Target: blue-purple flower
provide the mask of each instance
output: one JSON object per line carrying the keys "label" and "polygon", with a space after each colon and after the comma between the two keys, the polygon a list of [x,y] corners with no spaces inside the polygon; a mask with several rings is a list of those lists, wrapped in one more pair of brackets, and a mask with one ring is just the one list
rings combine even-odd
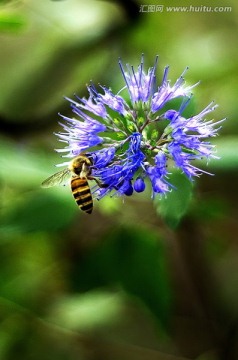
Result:
{"label": "blue-purple flower", "polygon": [[[107,194],[130,195],[135,191],[139,193],[144,191],[149,180],[152,190],[152,194],[163,194],[171,190],[173,186],[169,179],[171,166],[177,167],[191,180],[196,176],[207,172],[193,165],[193,160],[217,158],[212,144],[204,139],[216,136],[223,120],[216,122],[205,119],[217,106],[212,102],[201,112],[190,117],[184,117],[184,111],[192,97],[191,91],[194,86],[186,86],[184,78],[187,68],[173,85],[168,79],[169,66],[165,68],[161,83],[157,84],[156,73],[158,57],[156,57],[155,64],[146,73],[144,69],[144,60],[143,55],[138,69],[128,65],[124,67],[121,60],[119,60],[120,69],[126,85],[115,95],[110,89],[100,85],[98,90],[92,83],[88,86],[89,98],[76,97],[76,101],[67,98],[71,105],[75,118],[71,118],[61,115],[63,121],[62,126],[64,131],[58,134],[59,139],[68,144],[65,148],[57,151],[66,153],[65,157],[71,158],[83,153],[92,159],[92,175],[100,181],[104,186],[95,185],[94,194],[98,199]],[[177,98],[181,100],[177,110],[172,100]],[[129,96],[129,100],[124,99]]]}

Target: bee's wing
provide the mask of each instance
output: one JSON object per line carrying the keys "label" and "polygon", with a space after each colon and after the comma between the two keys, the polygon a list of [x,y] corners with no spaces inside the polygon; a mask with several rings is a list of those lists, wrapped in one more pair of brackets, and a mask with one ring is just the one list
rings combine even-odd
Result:
{"label": "bee's wing", "polygon": [[72,172],[68,169],[64,169],[64,170],[58,172],[54,174],[45,180],[43,181],[41,186],[44,188],[47,188],[52,187],[58,185],[65,185],[68,183],[71,173]]}

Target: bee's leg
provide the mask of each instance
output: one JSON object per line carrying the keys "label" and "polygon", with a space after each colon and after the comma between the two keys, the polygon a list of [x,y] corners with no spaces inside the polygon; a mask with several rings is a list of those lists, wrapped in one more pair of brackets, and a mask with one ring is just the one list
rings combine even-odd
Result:
{"label": "bee's leg", "polygon": [[87,179],[90,180],[94,180],[100,188],[107,188],[108,186],[108,185],[103,183],[98,179],[93,176],[88,176]]}

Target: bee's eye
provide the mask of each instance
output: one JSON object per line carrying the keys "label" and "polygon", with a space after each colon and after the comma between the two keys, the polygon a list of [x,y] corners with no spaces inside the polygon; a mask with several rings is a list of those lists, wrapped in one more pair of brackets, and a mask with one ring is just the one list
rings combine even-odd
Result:
{"label": "bee's eye", "polygon": [[81,171],[82,170],[78,167],[77,166],[74,170],[74,172],[76,175],[80,175]]}

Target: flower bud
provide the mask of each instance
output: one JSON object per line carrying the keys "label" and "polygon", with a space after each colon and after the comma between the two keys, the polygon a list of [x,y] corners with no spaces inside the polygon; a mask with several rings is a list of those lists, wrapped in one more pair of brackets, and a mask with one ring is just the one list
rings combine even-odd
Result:
{"label": "flower bud", "polygon": [[134,185],[134,190],[139,193],[144,191],[145,189],[145,184],[144,180],[140,177],[139,177],[135,180]]}

